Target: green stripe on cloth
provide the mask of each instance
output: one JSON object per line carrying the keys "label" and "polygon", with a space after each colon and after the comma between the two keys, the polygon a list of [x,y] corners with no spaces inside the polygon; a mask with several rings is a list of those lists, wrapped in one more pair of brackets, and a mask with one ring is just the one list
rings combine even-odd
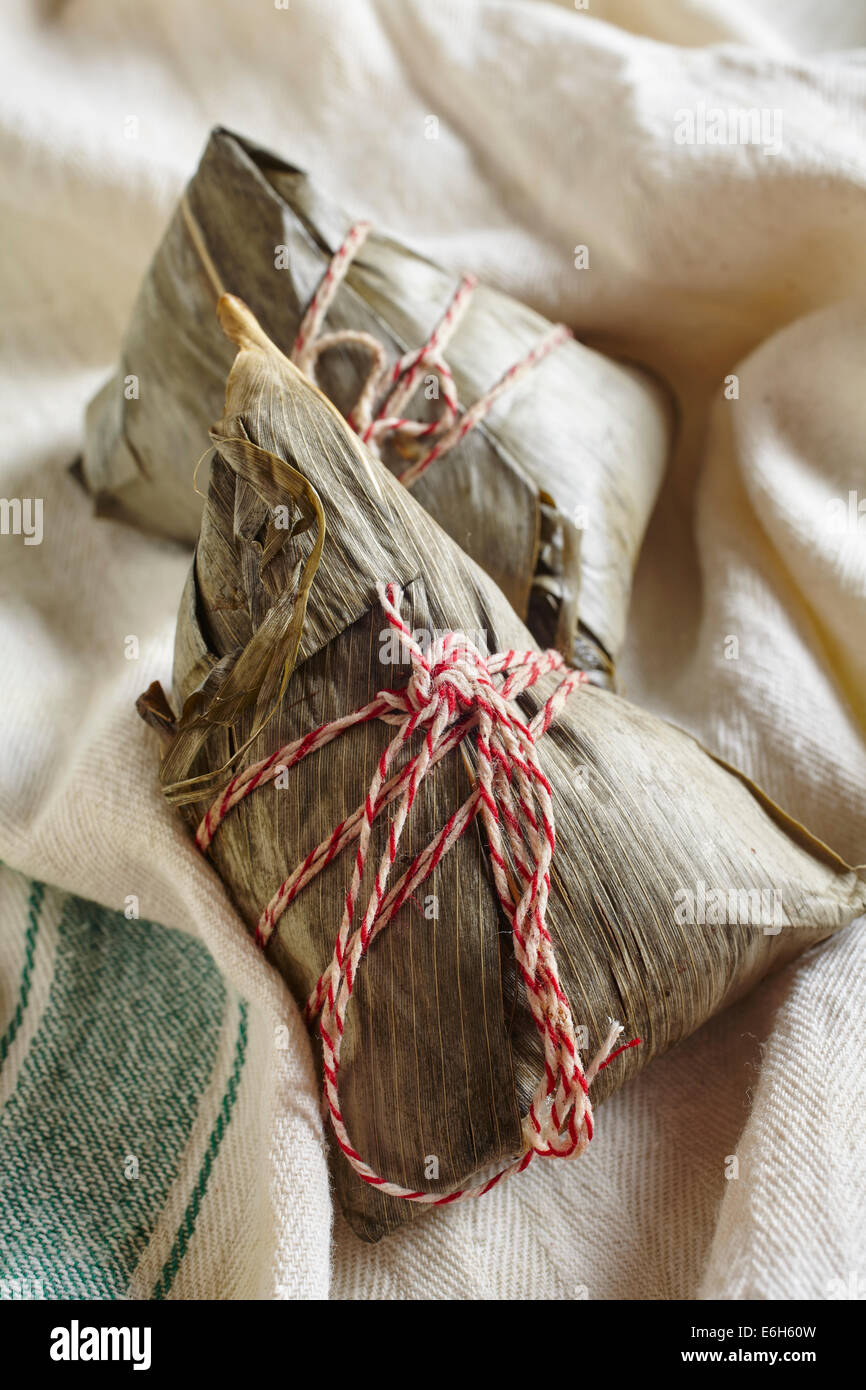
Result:
{"label": "green stripe on cloth", "polygon": [[[55,973],[44,1013],[20,1071],[17,1087],[0,1115],[0,1278],[41,1280],[45,1298],[122,1298],[153,1230],[179,1165],[201,1098],[213,1071],[227,1002],[225,985],[207,950],[192,937],[70,897],[62,905]],[[211,1166],[233,1107],[245,1055],[245,1038],[212,1132]],[[202,1175],[190,1201],[192,1226],[204,1191]],[[186,1247],[178,1245],[178,1264]]]}
{"label": "green stripe on cloth", "polygon": [[45,888],[44,884],[34,880],[31,887],[28,908],[27,926],[25,940],[25,954],[17,1000],[13,1015],[7,1028],[0,1039],[0,1068],[5,1062],[22,1022],[29,998],[36,943]]}
{"label": "green stripe on cloth", "polygon": [[214,1163],[231,1117],[246,1056],[248,1005],[242,1000],[239,1006],[239,1019],[233,1066],[211,1134],[202,1164],[182,1222],[177,1232],[170,1254],[154,1287],[152,1295],[154,1299],[164,1299],[168,1295],[192,1236]]}

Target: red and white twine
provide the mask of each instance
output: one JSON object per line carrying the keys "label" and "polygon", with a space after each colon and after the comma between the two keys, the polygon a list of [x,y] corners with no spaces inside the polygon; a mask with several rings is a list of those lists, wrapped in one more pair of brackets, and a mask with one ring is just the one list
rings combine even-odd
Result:
{"label": "red and white twine", "polygon": [[[553,943],[545,923],[555,839],[551,789],[538,760],[536,745],[586,675],[568,668],[557,651],[510,651],[486,657],[462,634],[448,631],[424,652],[401,617],[402,591],[392,583],[378,590],[386,620],[398,632],[413,669],[405,689],[385,689],[352,713],[322,725],[236,775],[203,817],[195,840],[205,852],[224,819],[240,801],[353,726],[376,719],[395,727],[395,734],[383,752],[363,804],[333,830],[283,882],[261,915],[255,938],[264,949],[281,914],[303,888],[346,847],[357,840],[354,868],[331,962],[317,983],[305,1007],[308,1023],[318,1016],[323,1047],[325,1103],[338,1145],[361,1179],[389,1195],[429,1205],[443,1205],[487,1192],[507,1175],[524,1170],[535,1156],[571,1158],[583,1152],[593,1135],[589,1088],[596,1074],[637,1039],[613,1051],[622,1026],[614,1023],[589,1067],[582,1066],[569,1003],[560,983]],[[544,1072],[522,1125],[523,1153],[483,1184],[442,1195],[406,1189],[376,1174],[353,1147],[341,1113],[339,1090],[340,1052],[346,1017],[362,960],[374,940],[478,815],[484,825],[496,894],[512,929],[514,952],[544,1049]],[[420,787],[432,767],[473,733],[476,781],[472,793],[393,885],[389,884],[404,829]],[[386,807],[395,803],[384,848],[360,923],[355,924],[374,823]],[[563,673],[557,688],[527,724],[515,699],[549,672]],[[422,745],[413,753],[409,745],[423,732]],[[394,770],[401,753],[408,759]]]}
{"label": "red and white twine", "polygon": [[[292,361],[315,383],[319,357],[330,349],[354,344],[363,347],[371,357],[370,369],[347,421],[378,457],[388,436],[429,441],[429,446],[399,477],[409,487],[430,465],[460,442],[488,413],[496,401],[551,352],[572,336],[565,325],[554,326],[522,359],[508,369],[497,382],[461,415],[455,381],[443,354],[466,311],[478,280],[472,275],[463,276],[445,312],[425,344],[402,355],[389,370],[384,345],[369,332],[347,329],[322,334],[326,314],[353,260],[372,229],[367,221],[354,224],[330,263],[304,315],[292,351]],[[403,415],[424,374],[434,373],[440,385],[439,414],[432,422],[421,422]]]}

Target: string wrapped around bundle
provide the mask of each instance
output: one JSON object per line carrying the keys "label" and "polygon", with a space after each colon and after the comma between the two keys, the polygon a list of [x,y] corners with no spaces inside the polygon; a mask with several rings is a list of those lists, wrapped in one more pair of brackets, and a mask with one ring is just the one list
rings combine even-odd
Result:
{"label": "string wrapped around bundle", "polygon": [[[256,929],[256,942],[265,949],[285,908],[345,847],[358,840],[355,864],[331,964],[317,981],[304,1009],[308,1023],[320,1017],[325,1097],[337,1144],[361,1179],[387,1195],[423,1204],[442,1205],[484,1194],[508,1174],[523,1171],[534,1156],[569,1158],[581,1154],[593,1135],[589,1088],[596,1074],[637,1039],[611,1052],[623,1025],[613,1022],[603,1047],[585,1071],[578,1048],[568,999],[561,987],[554,950],[544,923],[555,837],[551,792],[536,755],[536,742],[586,675],[569,670],[528,726],[513,699],[564,662],[558,652],[507,652],[488,659],[461,635],[448,632],[425,655],[401,617],[402,593],[393,585],[383,585],[379,596],[386,619],[400,634],[414,669],[406,688],[380,691],[373,701],[287,745],[235,776],[205,815],[195,837],[204,852],[233,806],[349,729],[374,718],[399,727],[383,753],[361,807],[318,845],[282,884],[264,910]],[[480,814],[486,832],[491,874],[502,912],[511,925],[514,953],[545,1054],[544,1072],[523,1123],[524,1153],[477,1187],[458,1189],[444,1196],[404,1188],[376,1174],[352,1145],[340,1109],[338,1082],[342,1035],[358,969],[373,940],[399,912],[405,901],[434,873],[439,861]],[[389,891],[388,886],[410,810],[426,775],[445,754],[475,731],[477,787]],[[352,930],[374,822],[393,800],[398,803],[390,822],[388,839],[360,926]],[[388,780],[390,767],[416,733],[427,730],[421,749]],[[513,891],[509,863],[517,870],[523,887]],[[498,673],[507,676],[498,689],[493,679]]]}

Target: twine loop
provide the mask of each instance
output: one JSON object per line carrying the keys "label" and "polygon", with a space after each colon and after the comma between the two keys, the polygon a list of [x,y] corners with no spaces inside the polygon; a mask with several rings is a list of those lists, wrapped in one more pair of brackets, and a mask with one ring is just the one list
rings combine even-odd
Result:
{"label": "twine loop", "polygon": [[[325,334],[321,331],[330,306],[351,265],[370,233],[371,223],[362,221],[355,223],[332,258],[302,320],[292,351],[292,360],[317,386],[320,357],[334,348],[360,345],[369,355],[370,365],[347,421],[365,443],[380,459],[388,439],[393,439],[400,452],[412,461],[399,477],[409,487],[435,459],[442,457],[485,417],[499,397],[555,349],[572,337],[569,328],[556,324],[520,361],[515,364],[462,415],[457,388],[443,352],[463,319],[477,285],[476,276],[464,273],[445,311],[424,345],[406,352],[388,369],[386,348],[375,336],[362,330],[344,329]],[[436,409],[432,421],[416,421],[404,414],[423,378],[431,376],[437,378]]]}

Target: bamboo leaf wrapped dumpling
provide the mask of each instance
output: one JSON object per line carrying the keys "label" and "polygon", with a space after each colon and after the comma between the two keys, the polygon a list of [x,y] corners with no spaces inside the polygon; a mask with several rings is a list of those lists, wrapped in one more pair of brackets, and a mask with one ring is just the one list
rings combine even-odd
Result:
{"label": "bamboo leaf wrapped dumpling", "polygon": [[[174,676],[178,722],[153,690],[142,700],[142,711],[171,737],[160,775],[167,795],[181,806],[244,918],[301,1003],[309,1001],[339,1047],[338,1102],[333,1096],[334,1059],[324,1044],[336,1190],[353,1229],[372,1240],[417,1215],[426,1200],[488,1183],[491,1170],[523,1165],[555,1130],[563,1151],[577,1153],[589,1139],[592,1106],[776,967],[848,922],[866,906],[866,887],[853,871],[745,779],[711,757],[691,737],[564,670],[560,656],[533,653],[530,635],[489,576],[465,556],[272,343],[243,304],[226,298],[219,314],[239,352],[230,373],[196,559],[180,610]],[[485,728],[485,709],[505,702],[515,739],[534,729],[512,759],[502,721]],[[410,666],[388,642],[395,612],[416,643]],[[405,804],[409,784],[429,739],[433,761]],[[618,1055],[611,1019],[641,1042]],[[365,825],[369,834],[362,882],[352,880]],[[356,910],[339,945],[348,891]],[[401,751],[383,768],[383,751],[397,738]],[[562,1063],[576,1043],[586,1060]],[[281,505],[293,524],[274,524]],[[509,837],[519,822],[523,850]]]}
{"label": "bamboo leaf wrapped dumpling", "polygon": [[[313,359],[305,342],[298,354],[345,416],[355,411],[372,363],[370,343],[382,351],[383,387],[374,404],[378,414],[390,394],[393,365],[432,341],[447,323],[443,373],[426,357],[399,415],[430,424],[448,408],[449,382],[460,401],[460,423],[510,370],[530,359],[524,379],[511,379],[480,422],[418,475],[416,470],[438,440],[394,429],[372,439],[392,472],[409,474],[414,495],[450,536],[490,574],[539,641],[608,672],[621,647],[634,566],[669,451],[671,420],[667,395],[646,375],[570,340],[533,362],[533,353],[557,340],[543,316],[488,286],[469,287],[376,229],[355,249],[317,335],[338,342]],[[207,430],[220,413],[231,353],[215,322],[214,303],[224,289],[248,302],[272,340],[288,354],[297,343],[306,312],[352,236],[353,219],[331,201],[308,175],[225,130],[216,130],[144,281],[129,326],[118,371],[89,407],[83,476],[102,508],[169,536],[195,541],[203,504],[192,484],[193,464],[207,446]]]}

